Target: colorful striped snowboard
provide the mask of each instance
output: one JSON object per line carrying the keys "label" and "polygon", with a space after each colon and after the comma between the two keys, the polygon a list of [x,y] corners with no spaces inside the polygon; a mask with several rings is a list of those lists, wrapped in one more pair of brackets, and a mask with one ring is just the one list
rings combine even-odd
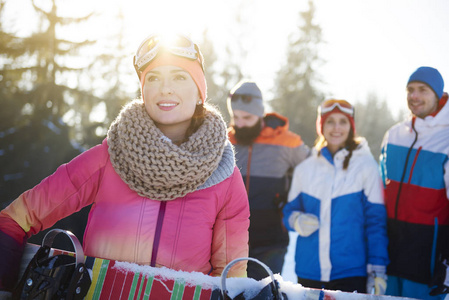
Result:
{"label": "colorful striped snowboard", "polygon": [[[128,263],[90,257],[85,257],[85,265],[91,272],[92,283],[85,299],[92,300],[102,299],[157,300],[221,300],[220,278],[208,276],[197,272],[185,272],[172,270],[165,268],[155,268]],[[274,274],[280,285],[280,291],[286,294],[289,299],[320,300],[375,300],[400,300],[411,299],[388,296],[381,296],[306,288],[296,283],[284,281],[279,274]],[[227,278],[227,287],[230,291],[229,296],[234,297],[244,291],[249,292],[259,291],[272,280],[268,277],[259,281],[248,278]],[[29,243],[25,249],[24,256],[22,260],[21,275],[39,247]],[[65,254],[74,255],[74,253],[53,249],[51,255]]]}
{"label": "colorful striped snowboard", "polygon": [[88,293],[86,299],[124,299],[145,300],[160,299],[183,300],[191,299],[200,300],[211,300],[218,299],[220,291],[218,287],[214,288],[206,288],[200,285],[189,285],[181,278],[166,278],[156,275],[153,276],[136,272],[123,270],[122,268],[115,266],[120,263],[110,260],[86,257],[86,266],[92,270],[92,283]]}
{"label": "colorful striped snowboard", "polygon": [[[182,277],[178,278],[169,278],[158,276],[157,271],[152,275],[144,274],[125,269],[119,265],[123,263],[111,260],[89,257],[85,257],[85,263],[87,268],[91,270],[92,284],[85,299],[91,300],[104,299],[155,300],[218,300],[221,292],[218,286],[219,278],[214,278],[218,282],[215,286],[210,284],[205,286],[198,284],[194,285],[185,282]],[[22,274],[38,249],[39,245],[27,244],[22,261],[21,271],[20,274]],[[63,254],[74,255],[74,253],[55,249],[53,249],[49,256]]]}

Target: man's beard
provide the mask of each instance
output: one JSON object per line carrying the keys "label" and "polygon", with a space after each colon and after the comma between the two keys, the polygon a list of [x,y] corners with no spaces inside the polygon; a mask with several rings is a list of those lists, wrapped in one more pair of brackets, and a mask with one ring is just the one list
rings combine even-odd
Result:
{"label": "man's beard", "polygon": [[262,130],[262,119],[260,118],[255,125],[254,125],[250,127],[245,127],[237,128],[234,124],[235,137],[238,144],[247,146],[252,144],[253,142],[259,135]]}

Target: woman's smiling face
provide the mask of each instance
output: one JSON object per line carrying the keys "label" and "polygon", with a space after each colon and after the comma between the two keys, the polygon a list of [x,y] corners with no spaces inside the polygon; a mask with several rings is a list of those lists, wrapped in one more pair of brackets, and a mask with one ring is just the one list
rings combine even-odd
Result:
{"label": "woman's smiling face", "polygon": [[159,66],[147,72],[144,83],[143,90],[143,95],[146,111],[159,129],[165,134],[169,133],[185,134],[195,110],[197,104],[201,100],[197,86],[188,72],[180,67],[168,65]]}
{"label": "woman's smiling face", "polygon": [[334,153],[341,148],[345,146],[346,141],[348,138],[351,127],[349,119],[342,113],[336,112],[330,114],[326,119],[323,125],[323,135],[327,142],[327,146],[330,152]]}

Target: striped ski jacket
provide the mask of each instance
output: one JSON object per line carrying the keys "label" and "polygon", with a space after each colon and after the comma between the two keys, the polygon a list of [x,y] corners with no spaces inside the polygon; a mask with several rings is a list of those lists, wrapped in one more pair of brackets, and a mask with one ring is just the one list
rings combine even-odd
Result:
{"label": "striped ski jacket", "polygon": [[354,150],[347,169],[343,171],[343,162],[348,153],[346,149],[339,150],[333,158],[327,148],[323,148],[320,156],[315,149],[313,155],[298,166],[294,171],[292,185],[289,195],[289,202],[284,209],[284,223],[289,230],[295,231],[289,224],[288,219],[293,211],[298,211],[316,215],[319,220],[319,229],[307,237],[298,236],[297,240],[295,257],[296,265],[295,270],[298,277],[306,279],[326,282],[338,279],[359,276],[366,276],[367,264],[387,266],[388,262],[387,246],[386,217],[381,180],[377,164],[370,151],[367,143],[364,139],[358,148]]}
{"label": "striped ski jacket", "polygon": [[449,218],[449,104],[446,104],[435,117],[429,115],[424,119],[410,117],[406,120],[392,127],[386,134],[382,144],[381,161],[381,167],[385,193],[388,218],[389,252],[391,262],[387,269],[388,274],[427,284],[433,275],[434,262],[443,255],[447,257],[449,250],[448,238]]}

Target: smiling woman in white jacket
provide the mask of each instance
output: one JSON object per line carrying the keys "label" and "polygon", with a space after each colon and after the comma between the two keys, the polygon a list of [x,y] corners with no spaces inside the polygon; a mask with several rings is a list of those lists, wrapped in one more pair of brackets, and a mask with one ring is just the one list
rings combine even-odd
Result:
{"label": "smiling woman in white jacket", "polygon": [[296,265],[295,269],[299,283],[306,287],[321,288],[351,292],[384,294],[386,286],[385,268],[388,263],[386,225],[386,218],[381,181],[378,166],[370,151],[366,139],[359,137],[355,138],[354,109],[348,101],[332,99],[324,102],[318,109],[317,130],[319,137],[311,156],[295,168],[289,196],[289,202],[284,208],[284,223],[289,230],[298,232],[295,257]]}

